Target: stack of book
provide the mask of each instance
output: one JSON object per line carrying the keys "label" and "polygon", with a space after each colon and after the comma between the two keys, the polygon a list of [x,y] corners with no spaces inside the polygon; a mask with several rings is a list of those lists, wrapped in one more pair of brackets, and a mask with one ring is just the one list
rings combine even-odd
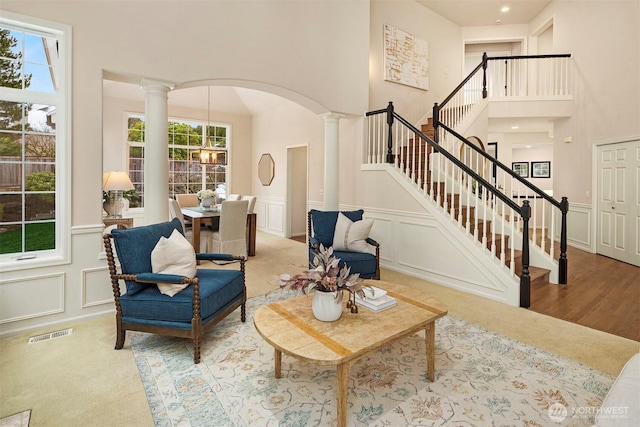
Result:
{"label": "stack of book", "polygon": [[378,288],[370,287],[365,289],[365,298],[363,299],[356,294],[355,299],[356,305],[364,307],[374,312],[379,312],[397,305],[396,299],[386,294],[386,292]]}

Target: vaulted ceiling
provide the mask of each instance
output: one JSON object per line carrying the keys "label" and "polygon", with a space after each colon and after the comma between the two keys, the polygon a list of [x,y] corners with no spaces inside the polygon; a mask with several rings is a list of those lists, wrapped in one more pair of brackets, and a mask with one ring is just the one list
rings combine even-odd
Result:
{"label": "vaulted ceiling", "polygon": [[[478,26],[527,24],[552,0],[415,0],[419,3],[460,26]],[[169,93],[169,102],[173,105],[198,109],[207,109],[209,104],[211,111],[222,111],[234,114],[254,115],[270,105],[274,95],[254,90],[241,88],[216,86],[212,86],[210,90],[210,98],[208,99],[206,86],[177,89]],[[136,85],[105,80],[104,85],[105,95],[142,101],[144,100],[144,92]],[[530,120],[517,131],[511,130],[512,122],[505,120],[493,121],[491,126],[504,132],[548,132],[550,123],[546,120]],[[501,12],[502,6],[509,6],[509,12]],[[500,23],[495,22],[500,19]]]}

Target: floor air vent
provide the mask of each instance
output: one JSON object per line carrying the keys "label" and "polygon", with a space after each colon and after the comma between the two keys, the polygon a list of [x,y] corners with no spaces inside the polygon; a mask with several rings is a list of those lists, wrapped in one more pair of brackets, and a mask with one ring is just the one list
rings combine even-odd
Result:
{"label": "floor air vent", "polygon": [[45,341],[70,335],[72,334],[73,328],[62,330],[49,333],[42,334],[37,336],[31,337],[27,340],[29,344]]}

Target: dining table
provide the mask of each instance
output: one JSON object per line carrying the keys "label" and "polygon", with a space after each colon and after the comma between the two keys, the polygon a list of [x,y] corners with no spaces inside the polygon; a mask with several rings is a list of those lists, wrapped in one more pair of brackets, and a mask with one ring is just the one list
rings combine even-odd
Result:
{"label": "dining table", "polygon": [[[198,206],[192,207],[184,207],[180,209],[185,220],[191,221],[192,227],[192,244],[197,253],[200,250],[201,229],[204,221],[211,222],[215,230],[220,218],[221,212],[220,207],[209,208],[205,208]],[[256,252],[256,237],[257,217],[255,213],[247,213],[247,252],[248,256],[255,256]]]}

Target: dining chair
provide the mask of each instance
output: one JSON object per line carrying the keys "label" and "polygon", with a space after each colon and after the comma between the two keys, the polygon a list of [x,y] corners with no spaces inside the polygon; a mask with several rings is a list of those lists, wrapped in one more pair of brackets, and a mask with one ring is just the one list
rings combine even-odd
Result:
{"label": "dining chair", "polygon": [[184,218],[181,212],[181,206],[177,200],[170,198],[169,199],[169,220],[172,220],[174,218],[178,218],[183,228],[184,231],[185,229],[186,231]]}
{"label": "dining chair", "polygon": [[248,201],[244,200],[236,201],[223,201],[221,205],[221,209],[219,225],[219,230],[214,232],[209,235],[209,248],[212,253],[223,253],[230,254],[247,258],[247,219]]}
{"label": "dining chair", "polygon": [[236,201],[241,200],[241,195],[237,194],[228,194],[225,200],[228,201]]}
{"label": "dining chair", "polygon": [[249,202],[248,207],[248,214],[253,214],[254,212],[256,200],[256,196],[242,196],[241,200],[246,200]]}
{"label": "dining chair", "polygon": [[[185,193],[181,194],[175,194],[174,198],[178,202],[180,207],[195,207],[199,206],[199,200],[196,194],[192,193]],[[189,229],[192,225],[190,221],[186,220],[183,220],[185,228],[185,230]]]}
{"label": "dining chair", "polygon": [[[188,227],[181,210],[181,206],[176,199],[169,198],[169,220],[176,218],[179,220],[183,228],[185,237],[189,240],[193,242],[193,233],[190,226],[190,221]],[[204,242],[204,252],[208,251],[209,246],[207,237],[205,235],[205,239],[200,239],[200,248],[198,248],[198,251],[202,251],[202,242]],[[207,227],[201,227],[200,231],[201,235],[207,233]]]}
{"label": "dining chair", "polygon": [[199,200],[196,194],[190,193],[188,194],[176,194],[175,197],[181,207],[192,207],[199,206]]}

